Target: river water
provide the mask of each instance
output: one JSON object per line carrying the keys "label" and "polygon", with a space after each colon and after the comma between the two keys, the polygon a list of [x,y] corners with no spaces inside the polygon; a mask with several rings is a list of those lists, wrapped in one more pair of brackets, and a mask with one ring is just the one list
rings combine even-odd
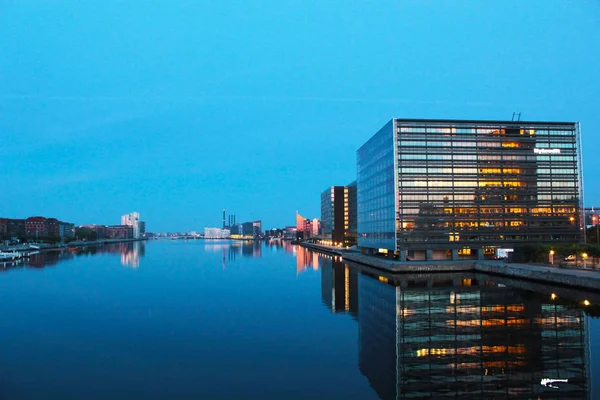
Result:
{"label": "river water", "polygon": [[162,398],[219,399],[398,399],[437,398],[600,399],[600,321],[597,317],[600,294],[476,274],[413,275],[396,277],[361,268],[293,245],[218,241],[159,240],[38,254],[22,265],[0,267],[0,399],[72,398],[77,399]]}

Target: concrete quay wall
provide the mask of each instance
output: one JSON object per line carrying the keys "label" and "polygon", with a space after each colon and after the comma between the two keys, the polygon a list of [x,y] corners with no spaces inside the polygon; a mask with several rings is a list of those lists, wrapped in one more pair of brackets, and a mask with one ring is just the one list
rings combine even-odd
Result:
{"label": "concrete quay wall", "polygon": [[304,242],[300,244],[302,246],[310,249],[315,250],[329,254],[338,255],[342,255],[347,253],[347,250],[331,246],[327,246],[310,243],[304,243]]}
{"label": "concrete quay wall", "polygon": [[469,261],[441,261],[397,262],[371,256],[363,255],[359,253],[342,253],[343,260],[351,261],[357,263],[363,264],[390,272],[401,273],[421,273],[448,272],[475,271],[475,260]]}
{"label": "concrete quay wall", "polygon": [[341,255],[344,261],[350,262],[366,266],[370,268],[395,274],[416,274],[459,272],[469,271],[502,276],[517,279],[524,279],[575,288],[582,288],[600,291],[600,271],[557,268],[557,267],[526,264],[508,264],[502,261],[465,260],[461,261],[424,261],[402,262],[366,255],[353,251],[312,244],[301,243],[305,247],[330,254]]}
{"label": "concrete quay wall", "polygon": [[533,280],[555,284],[588,289],[596,290],[600,291],[600,272],[584,270],[560,269],[553,267],[536,266],[527,264],[509,264],[503,263],[499,265],[495,263],[478,262],[476,266],[476,271],[485,273],[502,275],[514,278]]}

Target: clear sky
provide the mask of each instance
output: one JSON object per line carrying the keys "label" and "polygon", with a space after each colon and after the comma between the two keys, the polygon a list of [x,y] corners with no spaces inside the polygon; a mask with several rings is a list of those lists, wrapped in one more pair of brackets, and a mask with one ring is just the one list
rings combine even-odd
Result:
{"label": "clear sky", "polygon": [[150,231],[187,231],[220,224],[222,208],[237,214],[238,221],[261,219],[267,228],[294,224],[295,210],[309,218],[320,216],[320,193],[330,185],[343,185],[355,179],[355,150],[392,117],[413,118],[511,119],[513,111],[520,111],[524,120],[581,121],[583,134],[586,205],[600,205],[600,164],[595,158],[600,146],[600,2],[591,0],[464,1],[242,0],[119,0],[76,1],[0,0],[0,216],[20,218],[39,214],[77,223],[120,224],[120,214],[139,210]]}

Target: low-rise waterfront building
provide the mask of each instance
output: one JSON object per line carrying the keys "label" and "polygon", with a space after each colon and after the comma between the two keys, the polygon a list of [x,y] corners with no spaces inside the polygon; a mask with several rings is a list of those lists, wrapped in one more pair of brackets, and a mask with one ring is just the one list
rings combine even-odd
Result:
{"label": "low-rise waterfront building", "polygon": [[41,216],[33,216],[26,219],[20,219],[0,218],[0,239],[22,238],[55,239],[62,239],[74,236],[74,224],[61,221],[55,218],[48,218]]}
{"label": "low-rise waterfront building", "polygon": [[297,230],[296,226],[286,226],[284,230],[284,238],[287,239],[296,240],[297,238]]}
{"label": "low-rise waterfront building", "polygon": [[204,231],[204,238],[207,239],[225,239],[230,237],[232,232],[228,229],[214,228],[205,228]]}
{"label": "low-rise waterfront building", "polygon": [[392,119],[357,151],[358,245],[367,253],[383,252],[403,259],[457,259],[462,256],[492,254],[495,248],[517,247],[530,243],[559,243],[580,242],[583,238],[582,192],[579,126],[577,122],[541,122]]}
{"label": "low-rise waterfront building", "polygon": [[108,236],[107,231],[108,227],[106,225],[88,224],[87,225],[83,225],[79,227],[82,228],[86,228],[96,233],[97,240],[98,239],[107,238]]}
{"label": "low-rise waterfront building", "polygon": [[134,229],[132,226],[124,225],[115,225],[111,226],[106,226],[106,237],[110,239],[131,239],[135,238],[134,233]]}
{"label": "low-rise waterfront building", "polygon": [[4,239],[7,240],[13,238],[26,236],[25,221],[24,219],[20,219],[0,218],[0,239]]}
{"label": "low-rise waterfront building", "polygon": [[39,216],[33,216],[25,219],[25,227],[26,235],[30,237],[34,237],[47,236],[49,235],[49,230],[47,220],[45,217]]}

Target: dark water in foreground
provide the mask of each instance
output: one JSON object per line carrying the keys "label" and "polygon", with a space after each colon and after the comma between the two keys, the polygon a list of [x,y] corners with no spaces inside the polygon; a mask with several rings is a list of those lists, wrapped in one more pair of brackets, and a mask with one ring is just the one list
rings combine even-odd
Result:
{"label": "dark water in foreground", "polygon": [[386,399],[445,398],[600,399],[600,319],[589,316],[597,313],[600,295],[481,275],[455,274],[395,278],[358,272],[357,268],[295,246],[194,241],[156,241],[106,246],[85,251],[39,254],[22,267],[2,268],[0,278],[0,398],[12,399],[73,398],[127,398]]}

